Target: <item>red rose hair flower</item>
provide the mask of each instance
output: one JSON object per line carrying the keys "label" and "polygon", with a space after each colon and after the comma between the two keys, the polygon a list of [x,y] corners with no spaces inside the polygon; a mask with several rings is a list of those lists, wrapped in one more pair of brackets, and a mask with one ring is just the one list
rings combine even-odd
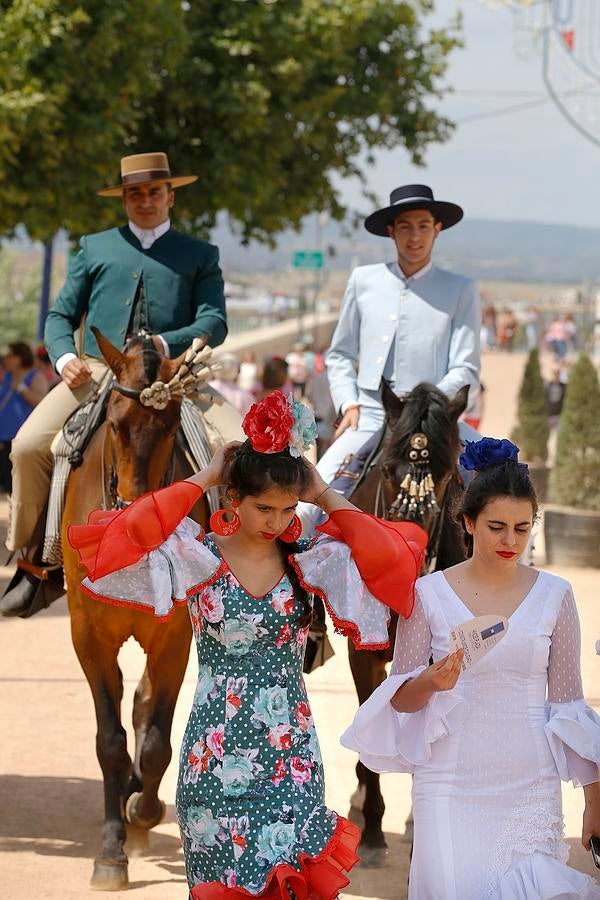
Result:
{"label": "red rose hair flower", "polygon": [[276,390],[257,403],[253,404],[242,421],[242,429],[250,441],[254,450],[265,454],[282,452],[289,444],[295,421],[290,402],[281,391]]}

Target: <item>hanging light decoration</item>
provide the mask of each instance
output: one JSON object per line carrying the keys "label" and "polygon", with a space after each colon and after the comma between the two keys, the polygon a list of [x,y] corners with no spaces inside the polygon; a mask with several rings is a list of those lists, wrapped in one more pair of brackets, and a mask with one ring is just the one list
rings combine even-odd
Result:
{"label": "hanging light decoration", "polygon": [[507,9],[513,13],[513,31],[517,55],[526,58],[536,54],[541,58],[543,80],[549,97],[567,121],[585,138],[600,146],[600,0],[478,0],[486,8]]}
{"label": "hanging light decoration", "polygon": [[508,7],[532,6],[540,0],[480,0],[481,4],[489,8]]}

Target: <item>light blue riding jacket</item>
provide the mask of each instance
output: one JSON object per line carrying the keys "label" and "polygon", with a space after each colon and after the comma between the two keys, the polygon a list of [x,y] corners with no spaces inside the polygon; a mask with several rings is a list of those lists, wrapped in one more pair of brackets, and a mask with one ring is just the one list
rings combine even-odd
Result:
{"label": "light blue riding jacket", "polygon": [[326,360],[330,387],[336,410],[358,401],[360,392],[377,395],[382,376],[389,380],[396,394],[404,394],[423,381],[435,384],[450,397],[466,384],[478,389],[480,366],[479,348],[481,317],[479,297],[475,283],[470,279],[433,266],[422,276],[406,281],[398,277],[386,263],[355,267],[348,282],[339,319]]}

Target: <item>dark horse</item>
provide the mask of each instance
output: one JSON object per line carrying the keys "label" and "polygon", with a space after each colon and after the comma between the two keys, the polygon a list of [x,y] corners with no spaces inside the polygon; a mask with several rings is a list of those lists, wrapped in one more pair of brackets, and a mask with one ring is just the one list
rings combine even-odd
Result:
{"label": "dark horse", "polygon": [[[438,388],[426,383],[417,385],[405,398],[398,398],[384,381],[382,387],[382,400],[386,414],[384,439],[375,459],[353,493],[351,500],[362,510],[390,519],[409,518],[398,501],[402,483],[419,453],[414,447],[425,449],[428,466],[433,479],[436,502],[420,516],[417,510],[409,517],[424,527],[429,537],[424,571],[446,568],[463,560],[466,555],[460,530],[448,513],[463,487],[457,468],[460,446],[458,419],[467,406],[468,387],[463,388],[450,400]],[[359,851],[363,865],[377,866],[382,864],[388,849],[381,826],[385,807],[381,792],[379,776],[358,762],[356,770],[359,784],[352,801],[353,811],[357,811],[363,827],[361,846]],[[393,653],[397,617],[393,618],[390,627],[390,648],[386,651],[356,651],[349,641],[349,660],[359,702],[363,703],[386,677],[385,664],[390,661]]]}
{"label": "dark horse", "polygon": [[[157,794],[160,783],[171,758],[170,734],[175,705],[187,664],[191,639],[191,627],[187,608],[178,605],[165,625],[143,611],[107,605],[89,598],[81,589],[82,572],[75,552],[66,539],[66,525],[84,523],[92,509],[106,505],[120,505],[149,490],[157,489],[176,477],[187,477],[192,471],[177,450],[177,434],[180,422],[180,403],[172,399],[162,411],[138,403],[139,391],[160,379],[166,384],[179,368],[184,358],[169,361],[156,351],[150,338],[135,338],[122,353],[97,331],[99,347],[116,380],[108,402],[106,421],[92,439],[81,466],[68,479],[62,539],[73,645],[93,694],[97,723],[96,750],[104,781],[105,814],[101,852],[94,865],[91,888],[102,890],[117,890],[128,886],[127,859],[123,848],[126,836],[125,815],[142,835],[161,821],[165,809]],[[135,693],[133,716],[135,751],[133,762],[128,753],[126,732],[121,722],[120,708],[123,692],[123,681],[117,658],[120,647],[132,635],[146,652],[147,665]],[[207,510],[202,499],[191,514],[206,526]]]}

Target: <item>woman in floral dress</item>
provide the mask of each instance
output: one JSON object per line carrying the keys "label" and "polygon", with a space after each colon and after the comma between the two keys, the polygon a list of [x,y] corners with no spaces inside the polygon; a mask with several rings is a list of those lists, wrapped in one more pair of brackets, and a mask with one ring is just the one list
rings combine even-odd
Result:
{"label": "woman in floral dress", "polygon": [[[181,751],[176,803],[191,899],[259,896],[333,899],[349,881],[344,874],[357,862],[358,828],[325,806],[322,758],[301,671],[314,593],[321,595],[338,629],[351,637],[358,648],[385,647],[390,605],[407,617],[412,609],[412,589],[426,538],[414,525],[392,525],[362,513],[326,485],[301,453],[315,436],[314,418],[307,408],[277,392],[252,407],[242,424],[249,440],[220,450],[206,469],[186,481],[139,498],[124,511],[91,515],[90,525],[70,527],[69,538],[89,572],[83,586],[96,599],[137,606],[165,618],[175,602],[188,602],[199,658],[198,683]],[[234,519],[226,521],[223,510],[213,516],[209,535],[185,515],[205,490],[226,483]],[[331,515],[316,543],[298,542],[300,527],[294,512],[299,499],[318,504]]]}

